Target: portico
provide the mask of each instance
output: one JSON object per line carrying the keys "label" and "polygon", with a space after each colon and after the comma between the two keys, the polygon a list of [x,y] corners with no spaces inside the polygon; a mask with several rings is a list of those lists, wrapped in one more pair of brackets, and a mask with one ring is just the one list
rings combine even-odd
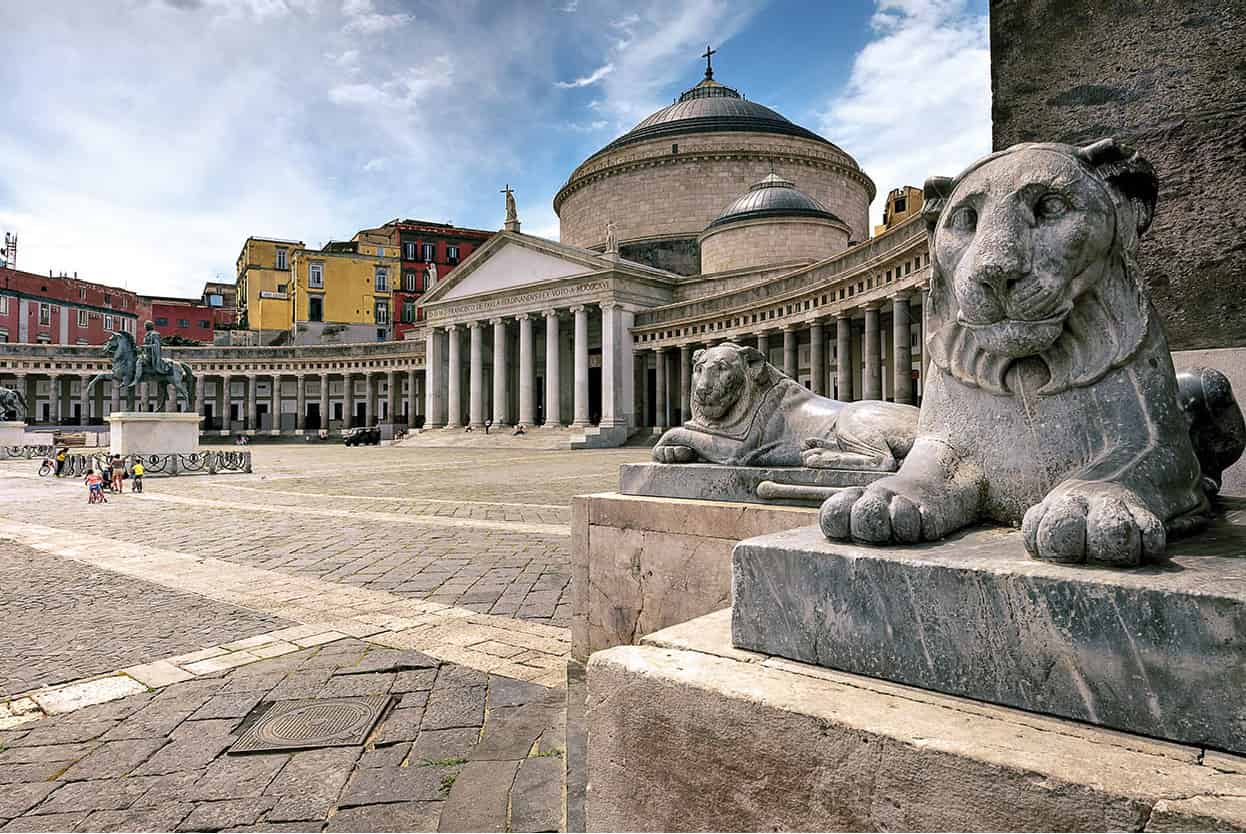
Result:
{"label": "portico", "polygon": [[[619,446],[639,424],[634,409],[632,328],[637,311],[668,303],[678,276],[628,260],[505,230],[475,252],[424,299],[428,365],[426,397],[427,426],[457,431],[510,429],[575,430],[590,438],[589,445]],[[468,351],[461,347],[466,332]]]}

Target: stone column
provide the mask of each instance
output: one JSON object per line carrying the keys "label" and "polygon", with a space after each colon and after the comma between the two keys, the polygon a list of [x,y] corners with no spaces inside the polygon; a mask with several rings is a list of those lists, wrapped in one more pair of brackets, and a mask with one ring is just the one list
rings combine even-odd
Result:
{"label": "stone column", "polygon": [[836,334],[837,344],[836,355],[837,399],[847,402],[854,400],[852,378],[851,347],[851,321],[849,313],[845,311],[836,316]]}
{"label": "stone column", "polygon": [[810,357],[811,375],[811,389],[815,394],[826,395],[826,365],[825,354],[826,338],[822,320],[813,320],[810,327],[811,345]]}
{"label": "stone column", "polygon": [[616,427],[628,425],[628,410],[633,382],[630,325],[633,315],[614,302],[605,302],[600,305],[602,320],[602,413],[599,425],[603,427]]}
{"label": "stone column", "polygon": [[879,305],[875,302],[867,305],[865,309],[865,331],[863,385],[862,399],[877,400],[882,398],[882,383],[880,318]]}
{"label": "stone column", "polygon": [[911,329],[909,298],[908,293],[900,293],[893,298],[892,324],[893,328],[893,345],[892,354],[894,399],[896,403],[912,404],[914,400],[912,380]]}
{"label": "stone column", "polygon": [[57,374],[49,374],[49,381],[50,398],[49,413],[49,419],[52,424],[57,425],[61,424],[61,377]]}
{"label": "stone column", "polygon": [[391,370],[388,375],[387,405],[388,413],[387,418],[389,423],[393,426],[397,426],[399,422],[398,408],[401,379],[399,371]]}
{"label": "stone column", "polygon": [[468,324],[470,339],[469,394],[469,419],[472,429],[482,429],[484,425],[484,411],[483,407],[484,387],[482,328],[482,322],[474,321]]}
{"label": "stone column", "polygon": [[447,428],[457,429],[462,427],[462,400],[461,387],[462,379],[461,356],[461,342],[460,329],[458,325],[451,325],[446,328],[448,347],[447,422]]}
{"label": "stone column", "polygon": [[509,369],[507,354],[507,321],[502,317],[489,320],[493,327],[493,426],[500,429],[510,425],[508,409],[508,390],[507,381]]}
{"label": "stone column", "polygon": [[785,374],[796,381],[798,374],[797,332],[794,325],[785,325],[782,330],[783,334],[784,361],[783,368]]}
{"label": "stone column", "polygon": [[757,348],[763,355],[766,362],[769,362],[769,332],[763,330],[756,334],[757,344]]}
{"label": "stone column", "polygon": [[364,426],[379,425],[379,389],[380,378],[377,373],[370,371],[365,374],[367,393],[367,402]]}
{"label": "stone column", "polygon": [[533,323],[530,315],[525,313],[516,316],[519,326],[519,409],[518,424],[530,429],[535,423],[535,363],[533,337]]}
{"label": "stone column", "polygon": [[588,312],[585,306],[579,305],[572,308],[574,316],[574,420],[572,425],[576,427],[586,427],[590,425],[589,412],[588,324]]}
{"label": "stone column", "polygon": [[305,432],[307,427],[306,414],[306,390],[308,375],[303,373],[297,373],[295,377],[296,383],[296,404],[295,427],[296,432]]}
{"label": "stone column", "polygon": [[656,369],[655,404],[655,425],[659,432],[669,428],[668,394],[667,381],[668,369],[667,365],[666,348],[656,348],[654,352]]}
{"label": "stone column", "polygon": [[418,399],[417,394],[416,369],[408,369],[406,373],[406,416],[407,428],[412,431],[417,428],[417,407]]}
{"label": "stone column", "polygon": [[558,310],[547,309],[543,311],[546,328],[546,354],[544,425],[556,427],[561,425],[560,402],[560,351]]}
{"label": "stone column", "polygon": [[91,415],[91,397],[87,389],[87,384],[89,381],[89,377],[79,375],[79,382],[80,421],[80,425],[86,426],[90,423]]}
{"label": "stone column", "polygon": [[445,425],[440,418],[440,412],[441,392],[439,338],[436,329],[430,326],[427,331],[426,340],[426,356],[425,389],[426,402],[425,411],[425,428],[438,428]]}
{"label": "stone column", "polygon": [[355,428],[354,389],[354,374],[349,372],[343,372],[343,420],[344,428]]}
{"label": "stone column", "polygon": [[250,431],[254,431],[258,429],[257,386],[257,376],[249,373],[246,377],[247,403],[247,412],[245,428]]}
{"label": "stone column", "polygon": [[330,377],[328,373],[321,373],[319,381],[319,398],[320,420],[320,428],[328,431],[331,419],[331,405],[329,393],[330,385]]}
{"label": "stone column", "polygon": [[692,376],[692,344],[680,345],[680,423],[687,422],[690,418],[691,380]]}

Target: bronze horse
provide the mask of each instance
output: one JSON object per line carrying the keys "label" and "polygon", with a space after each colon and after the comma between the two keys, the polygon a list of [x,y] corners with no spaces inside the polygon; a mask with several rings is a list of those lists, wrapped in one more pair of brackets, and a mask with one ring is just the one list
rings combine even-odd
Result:
{"label": "bronze horse", "polygon": [[195,379],[189,365],[185,362],[169,361],[171,374],[154,374],[149,367],[145,366],[141,377],[136,379],[135,375],[138,362],[138,353],[134,340],[128,332],[115,331],[103,346],[103,351],[112,358],[112,371],[98,374],[89,381],[87,391],[93,391],[97,383],[110,379],[124,389],[141,382],[155,382],[158,392],[157,411],[164,411],[167,403],[167,386],[172,385],[175,390],[175,406],[180,406],[180,398],[184,398],[188,410],[194,411],[195,405]]}

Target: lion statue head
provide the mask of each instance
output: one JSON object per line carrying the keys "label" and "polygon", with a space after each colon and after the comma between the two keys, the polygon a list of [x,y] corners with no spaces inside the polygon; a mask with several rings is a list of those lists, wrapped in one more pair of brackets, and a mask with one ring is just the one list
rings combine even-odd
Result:
{"label": "lion statue head", "polygon": [[702,424],[732,424],[739,418],[752,412],[759,395],[768,389],[773,382],[769,366],[764,355],[756,348],[730,343],[724,343],[716,346],[695,351],[693,357],[690,403],[692,422]]}
{"label": "lion statue head", "polygon": [[1038,393],[1045,396],[1090,384],[1131,359],[1146,338],[1153,312],[1140,284],[1135,256],[1139,240],[1151,223],[1157,196],[1157,181],[1151,165],[1115,139],[1107,139],[1085,147],[1027,142],[983,158],[956,178],[933,177],[926,182],[924,212],[931,235],[930,337],[927,344],[932,362],[962,383],[1002,395],[1012,394],[1005,379],[1013,364],[1033,357],[1045,364],[1049,377]]}

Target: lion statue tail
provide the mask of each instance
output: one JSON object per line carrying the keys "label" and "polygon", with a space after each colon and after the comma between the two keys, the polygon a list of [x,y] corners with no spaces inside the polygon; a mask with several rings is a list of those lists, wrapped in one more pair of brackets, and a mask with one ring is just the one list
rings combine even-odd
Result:
{"label": "lion statue tail", "polygon": [[1246,421],[1236,400],[1229,379],[1217,369],[1200,367],[1181,370],[1177,375],[1179,404],[1186,418],[1192,443],[1202,472],[1204,488],[1212,496],[1219,492],[1224,471],[1239,460],[1246,449]]}

